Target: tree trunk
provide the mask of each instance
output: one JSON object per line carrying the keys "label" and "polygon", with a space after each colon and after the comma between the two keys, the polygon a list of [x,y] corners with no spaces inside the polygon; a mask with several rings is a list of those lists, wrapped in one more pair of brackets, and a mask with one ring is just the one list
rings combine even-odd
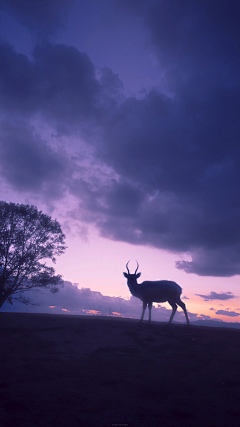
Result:
{"label": "tree trunk", "polygon": [[3,294],[1,295],[0,296],[0,309],[2,307],[4,303],[7,299],[9,296],[10,295]]}

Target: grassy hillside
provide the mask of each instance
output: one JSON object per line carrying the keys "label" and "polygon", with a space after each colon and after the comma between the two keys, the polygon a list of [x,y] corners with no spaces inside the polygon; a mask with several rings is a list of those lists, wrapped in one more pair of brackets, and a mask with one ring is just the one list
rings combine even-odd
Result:
{"label": "grassy hillside", "polygon": [[0,313],[1,372],[0,377],[0,426],[36,427],[86,426],[164,426],[209,426],[214,427],[239,426],[240,418],[239,396],[240,392],[240,331],[232,329],[206,327],[181,324],[166,325],[162,323],[140,324],[136,320],[111,318],[38,314]]}

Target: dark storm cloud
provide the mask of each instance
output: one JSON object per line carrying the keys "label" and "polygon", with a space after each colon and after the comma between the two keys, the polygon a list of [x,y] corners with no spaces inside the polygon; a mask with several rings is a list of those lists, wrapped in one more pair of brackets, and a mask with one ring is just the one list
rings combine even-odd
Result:
{"label": "dark storm cloud", "polygon": [[[143,191],[142,203],[135,204],[137,209],[120,223],[106,213],[105,220],[98,223],[103,235],[136,243],[147,244],[180,252],[187,252],[192,256],[192,261],[179,261],[176,266],[190,273],[202,275],[229,276],[240,273],[240,252],[239,211],[240,205],[239,192],[240,178],[239,173],[240,95],[239,74],[240,58],[236,53],[240,43],[239,10],[237,3],[222,1],[217,5],[210,2],[171,2],[151,2],[150,8],[144,7],[144,15],[162,72],[162,86],[171,96],[171,100],[154,90],[140,100],[132,98],[125,101],[106,125],[104,142],[100,149],[109,163],[121,177],[125,177],[136,192]],[[136,3],[132,2],[133,10]]]}
{"label": "dark storm cloud", "polygon": [[233,311],[221,310],[217,310],[215,314],[222,315],[224,315],[232,317],[236,317],[240,315],[240,314]]}
{"label": "dark storm cloud", "polygon": [[63,192],[61,183],[63,183],[66,175],[67,163],[65,158],[58,153],[51,151],[48,146],[39,136],[35,134],[33,127],[21,122],[2,122],[0,132],[0,142],[1,172],[3,177],[11,184],[14,189],[20,191],[22,190],[36,192],[47,191],[51,196],[59,197]]}
{"label": "dark storm cloud", "polygon": [[66,16],[69,9],[73,2],[72,0],[20,0],[22,1],[14,0],[1,0],[0,5],[0,9],[6,10],[13,14],[19,21],[32,31],[37,33],[42,36],[45,36],[51,34],[63,26],[66,20]]}
{"label": "dark storm cloud", "polygon": [[0,60],[1,64],[0,73],[1,84],[0,89],[1,99],[0,103],[2,111],[9,113],[28,114],[32,114],[40,112],[59,121],[70,122],[95,116],[99,84],[95,77],[95,68],[89,58],[85,53],[81,53],[74,47],[67,47],[63,45],[53,45],[47,42],[35,47],[33,54],[33,59],[31,62],[24,54],[17,54],[13,48],[7,44],[0,44]]}
{"label": "dark storm cloud", "polygon": [[207,301],[210,300],[226,300],[234,298],[236,298],[236,296],[231,293],[233,292],[221,293],[217,293],[212,291],[209,295],[205,295],[197,294],[196,295],[201,297],[202,298]]}
{"label": "dark storm cloud", "polygon": [[[240,245],[234,241],[239,238],[238,233],[233,236],[234,232],[234,226],[228,225],[227,221],[223,222],[218,225],[219,233],[219,240],[222,239],[218,247],[209,249],[206,244],[202,249],[191,251],[191,261],[186,261],[182,260],[176,262],[176,267],[190,273],[195,273],[199,275],[207,275],[211,276],[213,271],[215,276],[222,276],[229,277],[235,274],[240,274],[239,262],[240,252]],[[224,233],[226,236],[229,231],[228,240],[225,247]],[[209,246],[214,243],[211,240],[211,233],[209,236]],[[234,224],[238,220],[233,218]],[[233,237],[231,241],[231,233]],[[228,213],[223,212],[227,215]]]}
{"label": "dark storm cloud", "polygon": [[[3,177],[16,189],[24,191],[33,191],[55,186],[55,196],[59,197],[65,185],[71,181],[71,177],[76,168],[74,156],[70,159],[61,149],[53,148],[45,139],[45,135],[41,135],[43,123],[53,128],[51,139],[55,142],[63,134],[79,138],[79,134],[89,134],[89,127],[95,128],[101,122],[106,112],[111,110],[118,102],[119,93],[121,89],[121,83],[117,76],[106,67],[100,74],[97,81],[95,68],[86,53],[81,53],[74,47],[68,47],[45,42],[36,46],[33,53],[33,59],[29,60],[25,55],[19,54],[9,45],[5,43],[0,43],[0,110],[3,119],[0,126],[1,168]],[[28,125],[34,118],[34,124]],[[53,190],[50,196],[54,196]],[[37,124],[37,129],[33,128]]]}
{"label": "dark storm cloud", "polygon": [[[229,276],[240,273],[240,229],[239,224],[240,202],[240,147],[239,143],[240,125],[240,81],[239,77],[240,59],[238,52],[240,41],[239,9],[236,2],[221,1],[217,3],[204,1],[174,1],[170,3],[165,0],[161,2],[142,2],[138,12],[144,19],[155,54],[159,61],[161,80],[158,88],[142,95],[141,99],[123,97],[122,92],[123,87],[117,75],[107,68],[99,76],[87,54],[80,53],[75,47],[42,43],[35,48],[32,61],[18,54],[7,45],[1,45],[1,66],[0,71],[1,87],[1,111],[9,119],[20,115],[24,121],[36,114],[56,128],[59,136],[63,132],[71,137],[83,137],[90,145],[100,169],[113,171],[101,175],[93,170],[91,179],[84,175],[67,179],[68,190],[79,199],[78,219],[94,223],[104,237],[136,244],[148,245],[188,255],[188,260],[177,261],[177,267],[189,273],[213,276]],[[13,161],[14,168],[7,170],[2,161],[5,177],[12,183],[16,182],[18,163]],[[29,152],[29,158],[39,150],[40,164],[44,164],[44,156],[39,144],[34,143]],[[42,170],[46,171],[46,181],[53,179],[48,167],[40,167],[39,177],[44,180]],[[6,161],[10,160],[11,145],[3,151]],[[133,12],[139,3],[131,1],[129,8],[123,10]],[[59,159],[50,154],[54,168],[58,169]],[[46,166],[51,159],[46,156]],[[25,142],[22,151],[27,152]]]}
{"label": "dark storm cloud", "polygon": [[216,3],[205,0],[180,0],[174,0],[170,2],[168,0],[144,2],[140,2],[124,0],[120,3],[126,3],[129,11],[142,17],[148,29],[150,38],[160,62],[161,69],[166,73],[167,83],[178,91],[184,86],[191,93],[200,96],[202,90],[209,90],[218,83],[224,83],[231,73],[231,81],[238,82],[238,66],[239,58],[238,54],[240,35],[240,5],[233,0],[221,0]]}

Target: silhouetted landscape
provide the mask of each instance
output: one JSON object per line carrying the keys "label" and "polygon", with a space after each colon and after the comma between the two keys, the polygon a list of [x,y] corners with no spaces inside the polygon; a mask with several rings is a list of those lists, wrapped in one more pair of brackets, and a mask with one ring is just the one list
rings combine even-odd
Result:
{"label": "silhouetted landscape", "polygon": [[239,331],[235,329],[218,328],[181,324],[168,325],[164,323],[154,322],[150,325],[131,319],[101,317],[14,313],[0,313],[1,366],[0,393],[1,398],[0,425],[24,427],[40,426],[121,426],[225,426],[238,426],[240,413],[239,401],[240,383],[239,357],[240,353]]}

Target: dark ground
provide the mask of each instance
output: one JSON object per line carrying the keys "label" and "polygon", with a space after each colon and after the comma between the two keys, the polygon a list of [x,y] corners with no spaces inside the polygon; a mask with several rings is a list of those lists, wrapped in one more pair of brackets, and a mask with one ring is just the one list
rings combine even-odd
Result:
{"label": "dark ground", "polygon": [[162,323],[140,324],[130,319],[38,314],[0,313],[0,426],[32,427],[95,426],[103,427],[122,426],[126,427],[157,426],[232,427],[240,425],[240,331],[232,329],[190,326],[183,324],[168,326]]}

